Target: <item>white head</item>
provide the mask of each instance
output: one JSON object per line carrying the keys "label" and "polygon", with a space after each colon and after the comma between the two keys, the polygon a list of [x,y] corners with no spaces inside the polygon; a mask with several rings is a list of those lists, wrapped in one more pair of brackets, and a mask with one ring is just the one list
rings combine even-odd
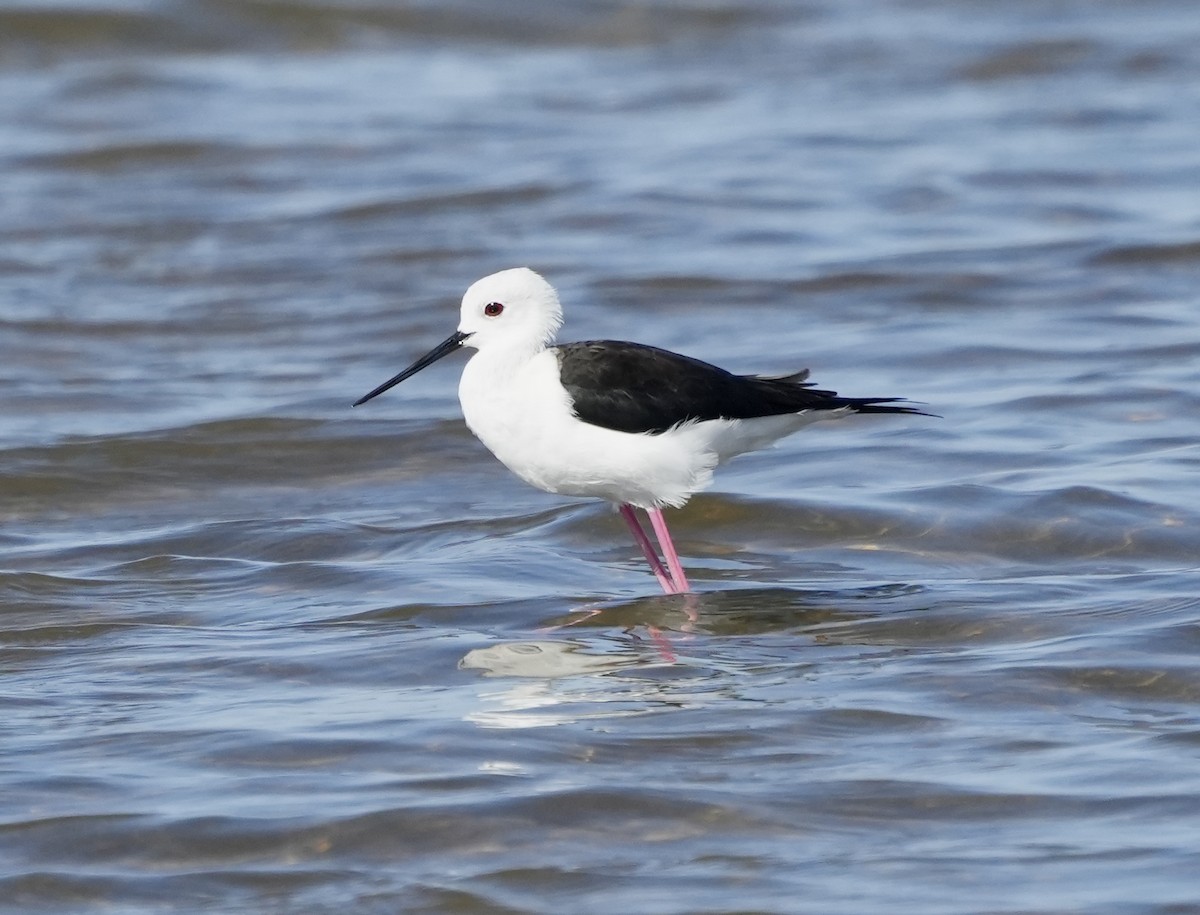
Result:
{"label": "white head", "polygon": [[466,346],[482,349],[495,347],[497,352],[531,356],[541,351],[552,342],[562,322],[562,312],[556,292],[540,275],[527,268],[513,268],[484,277],[469,287],[462,300],[460,323],[455,333],[414,363],[355,402],[354,407],[367,402],[444,357]]}
{"label": "white head", "polygon": [[562,321],[562,312],[556,291],[544,278],[528,268],[521,267],[506,270],[484,277],[470,286],[463,297],[458,332],[467,335],[462,345],[481,349],[494,346],[539,351],[553,341]]}

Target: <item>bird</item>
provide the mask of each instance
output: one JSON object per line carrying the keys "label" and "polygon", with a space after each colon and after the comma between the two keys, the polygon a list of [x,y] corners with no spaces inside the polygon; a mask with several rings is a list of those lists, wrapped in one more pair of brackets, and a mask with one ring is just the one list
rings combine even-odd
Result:
{"label": "bird", "polygon": [[[473,283],[462,297],[458,328],[432,350],[352,404],[358,407],[447,356],[466,348],[476,350],[462,370],[458,392],[464,419],[471,432],[518,478],[549,493],[606,500],[617,507],[666,595],[688,593],[691,589],[662,510],[682,507],[693,494],[710,486],[716,466],[735,456],[764,447],[812,422],[855,414],[927,414],[901,397],[846,397],[813,386],[807,369],[784,375],[739,375],[691,357],[642,343],[607,340],[555,343],[564,316],[556,289],[531,268],[517,267],[491,274]],[[645,510],[662,552],[661,560],[635,510]]]}

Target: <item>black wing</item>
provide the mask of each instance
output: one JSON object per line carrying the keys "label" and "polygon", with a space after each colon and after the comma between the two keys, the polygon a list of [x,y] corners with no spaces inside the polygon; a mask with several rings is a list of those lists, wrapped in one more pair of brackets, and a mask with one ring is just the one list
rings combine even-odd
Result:
{"label": "black wing", "polygon": [[647,345],[615,341],[586,341],[554,347],[560,364],[560,380],[570,396],[577,416],[587,423],[619,431],[635,433],[660,433],[688,420],[741,419],[793,413],[805,410],[834,410],[847,407],[862,413],[922,413],[913,407],[891,405],[902,398],[844,398],[831,391],[814,388],[807,380],[807,370],[789,375],[768,377],[737,375],[702,361]]}

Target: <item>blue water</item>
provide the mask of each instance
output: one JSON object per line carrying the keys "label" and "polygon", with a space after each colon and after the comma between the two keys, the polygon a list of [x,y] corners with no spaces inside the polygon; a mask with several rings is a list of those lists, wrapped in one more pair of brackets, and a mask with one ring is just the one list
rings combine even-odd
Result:
{"label": "blue water", "polygon": [[[1094,4],[573,2],[518,9],[479,3],[176,4],[143,2],[0,6],[0,508],[0,912],[94,912],[1178,913],[1200,909],[1200,595],[1200,436],[1200,218],[1196,207],[1200,17],[1189,3]],[[524,263],[558,286],[567,311],[563,339],[634,338],[753,373],[811,368],[815,382],[849,395],[908,396],[941,417],[865,417],[817,426],[721,469],[714,487],[669,518],[696,595],[664,598],[610,507],[533,491],[508,474],[463,427],[455,395],[460,361],[447,360],[357,411],[348,404],[450,333],[463,289],[481,275]]]}

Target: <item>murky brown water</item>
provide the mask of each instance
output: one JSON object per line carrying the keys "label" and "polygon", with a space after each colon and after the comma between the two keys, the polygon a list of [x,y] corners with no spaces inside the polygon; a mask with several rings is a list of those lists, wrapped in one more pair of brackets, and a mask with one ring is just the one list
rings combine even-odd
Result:
{"label": "murky brown water", "polygon": [[[1200,908],[1200,436],[1199,14],[1191,3],[583,2],[518,7],[478,3],[144,3],[0,4],[0,858],[0,911],[153,912],[1182,912]],[[360,411],[348,404],[453,329],[460,292],[478,276],[522,263],[558,284],[568,311],[564,338],[633,337],[751,372],[811,367],[817,382],[850,394],[907,395],[945,417],[862,420],[814,428],[730,466],[671,523],[697,595],[665,599],[608,507],[546,496],[514,480],[463,428],[455,399],[458,365],[442,364]]]}

